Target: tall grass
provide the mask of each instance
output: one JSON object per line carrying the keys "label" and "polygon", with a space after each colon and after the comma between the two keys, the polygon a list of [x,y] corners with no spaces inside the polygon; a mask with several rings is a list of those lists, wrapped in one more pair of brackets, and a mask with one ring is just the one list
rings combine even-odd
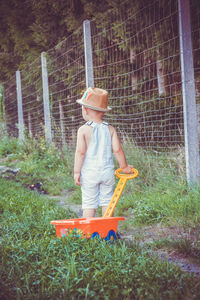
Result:
{"label": "tall grass", "polygon": [[159,223],[174,224],[185,226],[199,226],[200,220],[200,187],[196,185],[188,187],[183,170],[184,172],[184,157],[181,148],[179,151],[172,154],[155,154],[151,152],[144,152],[142,149],[135,148],[131,151],[126,150],[128,159],[140,173],[135,179],[128,181],[125,191],[122,195],[120,199],[116,210],[119,215],[132,215],[132,225],[139,225]]}
{"label": "tall grass", "polygon": [[14,138],[5,137],[1,139],[0,146],[0,158],[5,157],[8,159],[3,163],[16,168],[20,168],[20,172],[16,175],[15,180],[22,182],[25,186],[40,183],[45,191],[52,195],[56,195],[60,193],[63,189],[70,189],[68,188],[77,189],[73,183],[72,173],[73,169],[73,163],[72,152],[65,150],[65,152],[59,149],[53,144],[49,144],[42,138],[37,141],[33,139],[26,139],[22,144],[18,139]]}
{"label": "tall grass", "polygon": [[22,188],[20,184],[0,179],[0,218],[1,222],[0,251],[1,262],[0,269],[0,299],[102,299],[200,299],[200,283],[193,276],[185,274],[176,267],[165,261],[160,261],[156,258],[152,258],[148,253],[140,249],[137,244],[126,244],[119,242],[113,244],[98,240],[83,239],[72,235],[67,238],[56,239],[54,227],[50,225],[50,220],[73,217],[73,214],[56,206],[55,201],[49,201],[44,197]]}
{"label": "tall grass", "polygon": [[[133,165],[139,172],[139,176],[132,180],[129,180],[123,192],[116,209],[115,215],[128,215],[132,217],[129,223],[129,227],[139,225],[159,223],[160,222],[168,224],[174,223],[179,225],[197,227],[200,221],[200,190],[199,186],[188,187],[185,178],[185,172],[184,149],[180,148],[167,153],[160,153],[149,151],[139,148],[132,144],[126,143],[124,147],[128,163]],[[1,138],[0,149],[0,157],[7,157],[6,163],[21,168],[15,179],[21,182],[26,186],[40,182],[44,190],[53,195],[58,194],[64,189],[73,191],[70,201],[77,203],[81,203],[81,197],[80,188],[74,185],[73,178],[73,161],[74,153],[70,149],[63,151],[58,149],[52,144],[50,145],[45,143],[44,139],[37,140],[26,139],[24,143],[19,143],[17,139]],[[118,167],[115,160],[116,169]]]}

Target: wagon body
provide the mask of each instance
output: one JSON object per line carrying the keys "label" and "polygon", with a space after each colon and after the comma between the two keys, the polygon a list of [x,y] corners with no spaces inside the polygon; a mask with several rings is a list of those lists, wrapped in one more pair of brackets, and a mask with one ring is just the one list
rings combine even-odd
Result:
{"label": "wagon body", "polygon": [[138,175],[138,171],[136,169],[132,168],[133,173],[129,174],[121,174],[122,169],[118,168],[115,172],[115,175],[120,179],[111,199],[107,209],[103,217],[88,218],[72,219],[51,221],[51,224],[55,225],[56,233],[57,237],[67,236],[69,233],[73,231],[73,235],[80,235],[84,238],[92,238],[97,236],[109,240],[117,237],[117,232],[118,222],[125,219],[124,217],[112,217],[114,210],[122,192],[126,184],[127,180],[134,178]]}
{"label": "wagon body", "polygon": [[89,238],[93,237],[98,236],[102,238],[109,239],[109,236],[113,235],[114,239],[117,234],[118,222],[125,219],[123,218],[125,217],[99,217],[95,218],[89,218],[71,219],[61,220],[51,221],[51,224],[56,226],[55,227],[57,237],[67,236],[72,230],[74,234],[79,234],[81,231],[81,236],[84,238]]}

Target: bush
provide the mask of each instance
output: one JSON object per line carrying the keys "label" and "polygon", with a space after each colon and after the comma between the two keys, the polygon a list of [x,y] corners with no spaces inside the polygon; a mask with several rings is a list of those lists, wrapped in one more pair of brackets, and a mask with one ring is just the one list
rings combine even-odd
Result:
{"label": "bush", "polygon": [[23,147],[22,145],[17,138],[10,138],[7,136],[2,136],[0,140],[0,157],[4,157],[9,155],[13,155],[15,154],[19,155],[23,149]]}

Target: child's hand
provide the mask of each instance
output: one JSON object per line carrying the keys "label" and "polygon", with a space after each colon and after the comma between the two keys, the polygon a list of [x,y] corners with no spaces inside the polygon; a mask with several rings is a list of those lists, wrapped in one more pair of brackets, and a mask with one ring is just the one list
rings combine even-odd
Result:
{"label": "child's hand", "polygon": [[74,176],[74,180],[75,184],[81,186],[80,177],[80,173],[75,173]]}
{"label": "child's hand", "polygon": [[126,166],[128,167],[122,168],[122,172],[126,174],[130,174],[134,172],[132,170],[133,166],[131,165]]}

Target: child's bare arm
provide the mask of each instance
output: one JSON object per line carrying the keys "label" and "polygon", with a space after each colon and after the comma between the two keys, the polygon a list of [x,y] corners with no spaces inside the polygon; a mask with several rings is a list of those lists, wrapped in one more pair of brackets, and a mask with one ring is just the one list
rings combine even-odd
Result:
{"label": "child's bare arm", "polygon": [[75,184],[80,185],[81,185],[80,180],[80,176],[81,170],[83,163],[85,155],[86,150],[87,148],[85,139],[84,134],[84,127],[80,127],[77,134],[77,140],[75,156],[74,165],[74,178]]}
{"label": "child's bare arm", "polygon": [[128,165],[126,159],[125,154],[123,150],[119,139],[116,131],[114,127],[112,127],[112,131],[111,135],[112,141],[112,146],[113,152],[118,162],[120,167],[124,173],[132,173],[132,169],[133,167],[132,165]]}

